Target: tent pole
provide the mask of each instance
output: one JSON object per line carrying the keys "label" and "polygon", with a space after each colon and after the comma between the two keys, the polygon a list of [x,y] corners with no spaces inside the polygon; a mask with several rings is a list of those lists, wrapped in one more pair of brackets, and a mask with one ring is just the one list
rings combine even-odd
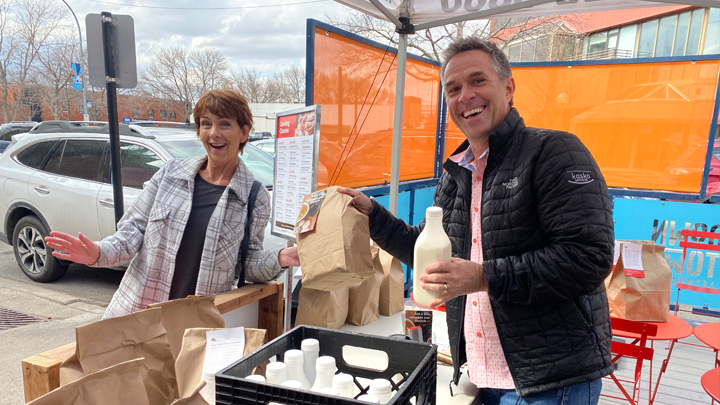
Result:
{"label": "tent pole", "polygon": [[404,93],[406,70],[407,48],[407,33],[401,33],[399,36],[398,47],[397,70],[393,134],[393,145],[392,150],[391,173],[390,191],[389,208],[390,212],[396,215],[397,211],[399,180],[400,157],[403,116]]}

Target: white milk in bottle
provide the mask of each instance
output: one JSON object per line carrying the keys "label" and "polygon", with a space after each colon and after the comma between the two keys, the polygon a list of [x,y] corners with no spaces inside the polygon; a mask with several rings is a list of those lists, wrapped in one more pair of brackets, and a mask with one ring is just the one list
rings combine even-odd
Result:
{"label": "white milk in bottle", "polygon": [[415,243],[414,254],[413,295],[415,301],[424,306],[428,307],[434,299],[441,295],[441,291],[427,291],[422,288],[422,282],[420,278],[425,272],[425,268],[434,261],[451,261],[452,253],[451,242],[444,230],[442,224],[442,217],[443,213],[442,208],[433,206],[427,208],[425,218],[426,222],[423,230],[418,237]]}

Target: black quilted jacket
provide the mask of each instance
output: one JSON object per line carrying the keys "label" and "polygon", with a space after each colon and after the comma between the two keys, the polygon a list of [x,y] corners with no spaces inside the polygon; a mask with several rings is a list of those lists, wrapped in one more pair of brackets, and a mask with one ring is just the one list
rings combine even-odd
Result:
{"label": "black quilted jacket", "polygon": [[[484,173],[482,205],[482,232],[483,266],[487,275],[492,309],[502,345],[518,394],[523,396],[597,379],[612,372],[610,349],[611,333],[607,300],[603,281],[610,271],[613,258],[613,222],[610,199],[604,179],[594,159],[578,138],[571,134],[557,131],[527,128],[516,110],[512,109],[505,121],[490,135],[488,163]],[[452,242],[454,257],[470,259],[470,235],[471,173],[448,159],[434,196],[435,204],[443,208],[443,225]],[[425,223],[413,228],[395,217],[375,202],[370,214],[371,236],[383,249],[412,267],[414,243]],[[460,376],[459,366],[467,362],[463,330],[466,295],[446,303],[448,329],[456,384]],[[465,141],[456,152],[465,150],[469,144]]]}

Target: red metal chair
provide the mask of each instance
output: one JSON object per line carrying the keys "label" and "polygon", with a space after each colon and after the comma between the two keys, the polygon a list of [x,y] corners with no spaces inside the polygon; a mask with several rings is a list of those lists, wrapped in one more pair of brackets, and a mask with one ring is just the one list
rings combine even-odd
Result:
{"label": "red metal chair", "polygon": [[[709,251],[720,252],[720,233],[686,230],[682,230],[681,235],[682,237],[679,246],[683,248],[682,262],[683,264],[683,273],[685,269],[685,262],[688,248],[692,249]],[[717,295],[720,299],[720,288],[695,286],[681,282],[676,284],[677,291],[674,315],[675,313],[676,316],[679,309],[679,299],[681,290],[686,290],[696,292]],[[711,240],[718,240],[718,245],[694,242],[689,242],[689,237],[701,238]],[[681,310],[685,312],[690,312],[686,310]]]}
{"label": "red metal chair", "polygon": [[[611,344],[611,352],[615,355],[612,360],[612,364],[616,362],[622,357],[636,359],[636,363],[633,380],[622,380],[616,377],[614,373],[609,376],[615,383],[623,394],[625,398],[602,394],[604,396],[619,399],[627,399],[631,405],[638,405],[640,397],[640,385],[642,369],[642,364],[644,360],[652,360],[654,352],[653,348],[647,346],[648,336],[656,336],[658,327],[656,325],[640,322],[630,321],[617,318],[611,318],[612,329],[615,331],[620,331],[632,333],[639,335],[636,344],[631,344],[620,342],[613,340]],[[631,397],[621,382],[633,382],[632,395]],[[652,378],[649,379],[648,399],[652,392],[651,382]]]}

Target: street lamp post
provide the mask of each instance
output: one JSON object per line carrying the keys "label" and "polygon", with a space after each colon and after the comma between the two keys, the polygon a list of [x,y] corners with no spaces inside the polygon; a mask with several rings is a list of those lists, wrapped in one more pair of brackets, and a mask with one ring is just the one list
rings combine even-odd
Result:
{"label": "street lamp post", "polygon": [[84,121],[88,121],[89,117],[87,107],[87,99],[85,81],[85,71],[83,45],[83,41],[81,29],[77,18],[73,10],[65,0],[61,0],[70,10],[72,14],[75,19],[78,29],[80,41],[80,46],[81,68],[82,72],[81,77],[81,82],[82,86],[83,96]]}

